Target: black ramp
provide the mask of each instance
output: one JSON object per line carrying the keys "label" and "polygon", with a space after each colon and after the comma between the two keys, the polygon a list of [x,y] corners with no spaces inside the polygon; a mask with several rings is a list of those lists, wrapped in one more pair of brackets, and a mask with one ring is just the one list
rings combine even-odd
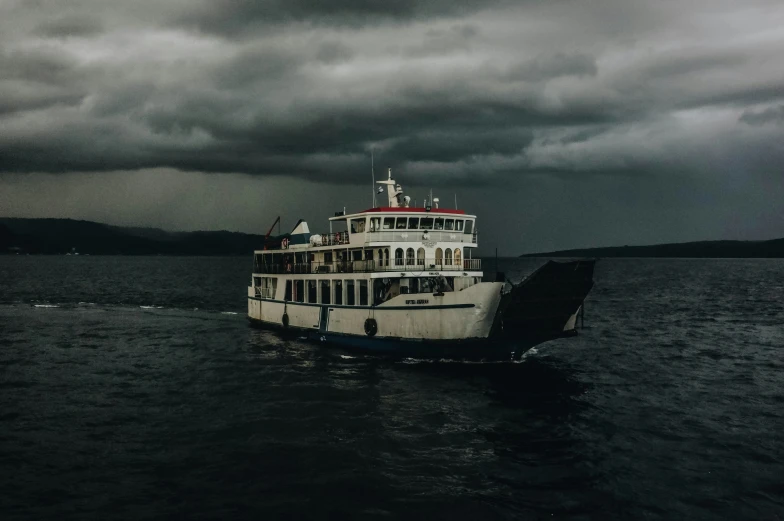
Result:
{"label": "black ramp", "polygon": [[549,261],[521,282],[512,286],[510,293],[506,295],[499,311],[501,320],[498,325],[498,334],[515,339],[527,339],[538,342],[575,334],[574,327],[567,327],[569,321],[579,310],[594,284],[593,277],[595,259],[564,262]]}

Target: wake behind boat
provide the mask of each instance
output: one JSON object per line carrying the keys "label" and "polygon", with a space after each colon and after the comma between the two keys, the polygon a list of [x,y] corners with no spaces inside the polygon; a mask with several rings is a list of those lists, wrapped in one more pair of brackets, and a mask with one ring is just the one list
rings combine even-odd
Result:
{"label": "wake behind boat", "polygon": [[391,169],[387,180],[379,181],[379,194],[386,192],[387,205],[348,215],[341,211],[330,219],[329,234],[311,234],[307,223],[301,219],[290,233],[265,239],[264,249],[255,251],[252,283],[248,290],[248,317],[253,325],[295,331],[310,339],[340,346],[413,357],[500,360],[519,358],[525,351],[542,342],[576,334],[577,319],[593,283],[593,259],[561,263],[550,261],[522,281],[514,285],[497,273],[495,282],[484,282],[481,260],[472,256],[479,243],[475,217],[462,210],[438,208],[438,199],[427,200],[422,207],[410,207],[410,198],[403,195],[402,187],[391,178]]}

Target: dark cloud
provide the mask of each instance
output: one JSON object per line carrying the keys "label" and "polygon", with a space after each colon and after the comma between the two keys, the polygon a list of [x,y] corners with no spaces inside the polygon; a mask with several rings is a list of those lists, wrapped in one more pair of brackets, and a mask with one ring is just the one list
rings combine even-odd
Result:
{"label": "dark cloud", "polygon": [[560,52],[550,56],[538,57],[536,59],[513,65],[508,72],[508,78],[513,80],[532,81],[540,81],[567,76],[595,76],[598,70],[594,56],[578,53],[565,54]]}
{"label": "dark cloud", "polygon": [[739,120],[744,123],[754,126],[760,126],[769,124],[784,125],[784,105],[780,105],[775,107],[771,107],[761,111],[744,111]]}
{"label": "dark cloud", "polygon": [[290,0],[222,0],[196,2],[186,13],[176,19],[176,24],[230,37],[245,35],[248,30],[259,27],[267,27],[290,22],[332,26],[348,26],[353,27],[372,26],[388,22],[403,22],[426,19],[465,16],[495,6],[506,4],[508,0],[397,0],[393,1],[375,0],[338,0],[334,1]]}
{"label": "dark cloud", "polygon": [[99,33],[103,30],[103,26],[100,20],[89,15],[74,15],[57,18],[43,23],[37,27],[36,32],[42,36],[54,38],[81,37],[87,37]]}
{"label": "dark cloud", "polygon": [[321,62],[328,64],[333,64],[347,61],[354,56],[354,51],[349,47],[337,41],[329,41],[320,45],[316,54],[316,58]]}

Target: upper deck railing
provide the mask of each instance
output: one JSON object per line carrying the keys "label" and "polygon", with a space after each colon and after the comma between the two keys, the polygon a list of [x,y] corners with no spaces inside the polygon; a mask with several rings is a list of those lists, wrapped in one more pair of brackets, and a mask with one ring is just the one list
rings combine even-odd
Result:
{"label": "upper deck railing", "polygon": [[366,233],[366,242],[418,242],[424,240],[438,242],[455,242],[471,244],[477,244],[478,235],[477,232],[469,233],[458,231],[418,230],[404,230],[385,230]]}
{"label": "upper deck railing", "polygon": [[344,273],[399,272],[450,271],[481,271],[481,259],[464,259],[456,261],[451,261],[443,259],[417,259],[405,258],[403,259],[392,259],[388,261],[376,260],[336,261],[332,262],[312,262],[289,264],[265,264],[258,262],[254,262],[254,273],[283,274]]}
{"label": "upper deck railing", "polygon": [[[390,242],[417,242],[422,241],[445,242],[455,242],[476,245],[478,240],[478,232],[466,233],[459,231],[417,230],[404,230],[386,230],[370,232],[365,233],[365,243]],[[327,246],[346,245],[350,244],[350,234],[346,231],[341,232],[320,234],[320,239],[315,242],[314,246]]]}

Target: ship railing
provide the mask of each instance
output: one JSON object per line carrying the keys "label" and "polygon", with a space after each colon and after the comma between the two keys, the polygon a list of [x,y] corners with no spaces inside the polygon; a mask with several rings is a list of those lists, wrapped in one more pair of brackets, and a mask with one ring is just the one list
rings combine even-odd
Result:
{"label": "ship railing", "polygon": [[324,246],[345,245],[349,244],[349,235],[348,231],[339,232],[320,234],[320,240],[315,244],[318,246]]}
{"label": "ship railing", "polygon": [[329,262],[312,262],[274,265],[264,264],[258,264],[254,266],[255,273],[278,274],[307,274],[330,273],[359,273],[405,271],[411,272],[426,271],[481,271],[481,259],[459,259],[437,258],[432,259],[412,258],[396,258],[387,260],[340,260]]}
{"label": "ship railing", "polygon": [[417,242],[424,241],[462,243],[477,245],[478,233],[466,233],[456,230],[452,231],[424,230],[386,230],[366,233],[366,242]]}

